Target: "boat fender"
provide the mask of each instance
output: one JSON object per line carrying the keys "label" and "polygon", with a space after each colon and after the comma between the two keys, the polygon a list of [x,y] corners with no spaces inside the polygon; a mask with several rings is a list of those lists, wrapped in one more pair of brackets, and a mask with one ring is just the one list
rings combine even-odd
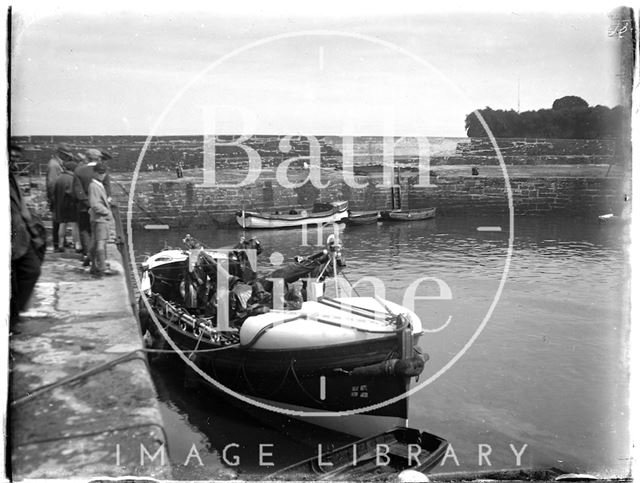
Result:
{"label": "boat fender", "polygon": [[402,359],[398,361],[394,368],[394,372],[396,376],[411,377],[417,377],[424,371],[425,361],[424,357],[417,356],[413,356],[406,359]]}
{"label": "boat fender", "polygon": [[389,375],[394,375],[396,365],[399,361],[399,359],[389,359],[379,363],[355,368],[349,372],[349,375],[354,376],[366,376]]}
{"label": "boat fender", "polygon": [[140,327],[142,334],[149,330],[150,326],[154,325],[149,312],[141,297],[139,300],[138,316]]}
{"label": "boat fender", "polygon": [[403,377],[412,377],[419,376],[424,369],[425,362],[425,358],[416,355],[406,359],[389,359],[380,363],[360,367],[356,368],[349,372],[349,375],[356,376],[368,376],[385,375]]}
{"label": "boat fender", "polygon": [[141,280],[140,291],[146,294],[150,293],[152,287],[154,282],[154,275],[148,269],[148,263],[147,267],[143,269],[142,279]]}

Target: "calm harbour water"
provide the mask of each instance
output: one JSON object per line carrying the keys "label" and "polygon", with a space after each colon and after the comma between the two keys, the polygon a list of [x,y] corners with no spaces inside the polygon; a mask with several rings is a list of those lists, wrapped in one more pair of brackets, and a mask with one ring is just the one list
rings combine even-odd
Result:
{"label": "calm harbour water", "polygon": [[[437,471],[481,470],[517,467],[514,451],[521,452],[521,467],[554,467],[606,476],[624,476],[629,465],[628,442],[627,315],[629,272],[626,261],[627,231],[623,225],[601,225],[591,220],[516,218],[512,260],[503,292],[483,331],[454,365],[411,397],[410,426],[441,435],[451,443],[458,461],[450,457]],[[416,300],[415,309],[426,329],[435,330],[422,336],[421,347],[431,356],[418,385],[440,371],[465,345],[481,323],[496,296],[507,257],[508,219],[469,217],[394,224],[390,223],[340,229],[347,263],[347,276],[352,282],[369,275],[383,280],[387,299],[401,303],[408,284],[421,277],[433,277],[445,282],[452,292],[452,300]],[[316,454],[318,442],[330,442],[312,434],[302,439],[277,431],[207,395],[183,389],[181,374],[169,365],[157,365],[154,370],[169,435],[169,450],[178,477],[191,478],[229,475],[240,469],[240,477],[273,471],[258,465],[258,443],[271,443],[276,468]],[[269,267],[269,255],[277,250],[287,257],[315,252],[319,247],[301,247],[301,233],[296,230],[250,232],[261,240],[265,249],[259,260],[262,267]],[[135,232],[134,243],[137,260],[167,245],[178,247],[185,232]],[[217,230],[193,230],[192,234],[211,247],[236,243],[242,230]],[[240,455],[240,466],[230,469],[223,464],[220,452],[229,443],[239,444],[228,453]],[[438,295],[435,282],[423,282],[418,295]],[[204,467],[193,457],[187,466],[182,465],[194,443]],[[502,226],[503,232],[479,232],[477,226]],[[358,285],[360,295],[372,294],[371,284]],[[487,460],[479,461],[479,451],[491,452]],[[315,230],[309,230],[309,243],[315,243]]]}

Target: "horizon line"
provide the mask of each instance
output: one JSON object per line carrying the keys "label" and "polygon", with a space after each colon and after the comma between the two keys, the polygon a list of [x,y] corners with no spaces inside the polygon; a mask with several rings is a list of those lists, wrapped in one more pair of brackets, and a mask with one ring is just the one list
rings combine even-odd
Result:
{"label": "horizon line", "polygon": [[[146,138],[177,137],[181,136],[188,137],[194,137],[213,136],[212,134],[157,134],[150,136],[147,134],[11,134],[8,138],[43,137],[137,137]],[[251,134],[248,138],[256,136],[265,137],[283,136],[302,137],[343,137],[347,136],[360,137],[384,137],[387,135],[381,134],[298,134],[289,134],[275,133],[271,134],[261,133],[259,134]],[[399,138],[448,138],[452,139],[471,138],[467,135],[454,136],[452,135],[417,135],[407,134],[403,135],[395,134],[390,137]],[[245,135],[236,133],[219,133],[214,136],[229,136],[239,137]]]}

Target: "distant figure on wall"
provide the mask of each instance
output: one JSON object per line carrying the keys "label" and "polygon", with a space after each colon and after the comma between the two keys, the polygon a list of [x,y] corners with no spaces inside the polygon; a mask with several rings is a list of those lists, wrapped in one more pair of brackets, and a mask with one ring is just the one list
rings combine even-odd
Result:
{"label": "distant figure on wall", "polygon": [[479,171],[477,167],[472,167],[472,173],[471,171],[472,176],[477,176],[479,175]]}
{"label": "distant figure on wall", "polygon": [[183,178],[183,169],[182,164],[181,162],[177,164],[176,169],[176,174],[178,179]]}
{"label": "distant figure on wall", "polygon": [[46,233],[43,225],[35,221],[27,205],[17,179],[16,175],[22,154],[22,148],[12,144],[10,148],[9,159],[9,174],[11,217],[11,285],[10,308],[10,323],[12,324],[18,321],[19,313],[24,310],[29,300],[40,274],[40,269],[46,247]]}
{"label": "distant figure on wall", "polygon": [[63,166],[65,162],[73,161],[74,157],[69,146],[63,143],[58,145],[51,158],[48,163],[46,178],[46,186],[48,205],[52,215],[53,227],[52,231],[53,247],[54,251],[59,248],[59,220],[55,217],[54,197],[55,183],[57,179],[63,171]]}

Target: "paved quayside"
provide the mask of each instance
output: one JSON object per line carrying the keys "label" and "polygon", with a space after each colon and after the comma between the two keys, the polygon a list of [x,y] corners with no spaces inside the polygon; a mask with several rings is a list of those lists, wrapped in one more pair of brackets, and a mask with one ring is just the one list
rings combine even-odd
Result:
{"label": "paved quayside", "polygon": [[[115,246],[109,244],[108,255],[111,265],[119,274],[96,279],[83,268],[76,253],[47,253],[41,275],[28,310],[14,327],[10,342],[10,393],[9,422],[13,480],[28,478],[59,478],[100,476],[143,475],[164,478],[170,477],[168,455],[158,451],[166,442],[155,389],[142,351],[143,343],[130,303],[120,256]],[[36,389],[98,367],[100,371],[41,392]]]}

